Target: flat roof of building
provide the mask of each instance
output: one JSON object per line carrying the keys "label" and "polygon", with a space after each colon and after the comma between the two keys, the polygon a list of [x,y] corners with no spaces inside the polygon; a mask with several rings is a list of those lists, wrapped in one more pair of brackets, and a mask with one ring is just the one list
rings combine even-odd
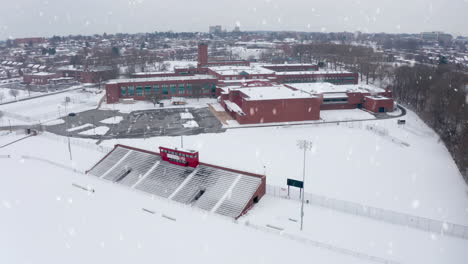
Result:
{"label": "flat roof of building", "polygon": [[243,72],[244,72],[250,75],[263,74],[273,74],[276,72],[262,67],[256,66],[217,66],[215,67],[209,67],[209,69],[221,75],[239,75]]}
{"label": "flat roof of building", "polygon": [[293,64],[261,64],[261,66],[271,67],[273,67],[271,66],[275,67],[292,66],[290,67],[305,66],[317,67],[317,65],[315,64],[299,63],[295,63]]}
{"label": "flat roof of building", "polygon": [[365,96],[365,98],[367,98],[375,100],[391,100],[393,99],[383,96]]}
{"label": "flat roof of building", "polygon": [[153,74],[155,75],[162,74],[160,75],[165,74],[175,74],[175,72],[165,71],[155,71],[153,72],[139,72],[131,74],[133,75],[153,75]]}
{"label": "flat roof of building", "polygon": [[376,93],[385,92],[385,90],[381,88],[372,85],[362,84],[354,84],[336,85],[331,83],[325,82],[318,82],[320,83],[314,82],[316,83],[301,83],[287,84],[287,86],[310,93],[314,94],[335,93],[357,92],[360,93]]}
{"label": "flat roof of building", "polygon": [[25,75],[40,76],[50,76],[55,75],[55,73],[45,72],[38,72],[34,73],[27,74]]}
{"label": "flat roof of building", "polygon": [[121,79],[116,79],[110,80],[106,83],[109,84],[130,83],[152,82],[165,81],[174,81],[195,80],[217,80],[217,78],[213,76],[209,75],[196,75],[192,76],[179,76],[159,77],[143,78]]}
{"label": "flat roof of building", "polygon": [[285,72],[276,72],[276,75],[317,75],[334,74],[349,74],[352,72],[346,71],[289,71]]}
{"label": "flat roof of building", "polygon": [[226,87],[222,90],[238,90],[247,96],[246,100],[269,100],[288,99],[311,98],[315,98],[318,96],[299,90],[294,90],[290,88],[283,85],[274,85],[270,86],[264,86],[242,87],[236,86]]}

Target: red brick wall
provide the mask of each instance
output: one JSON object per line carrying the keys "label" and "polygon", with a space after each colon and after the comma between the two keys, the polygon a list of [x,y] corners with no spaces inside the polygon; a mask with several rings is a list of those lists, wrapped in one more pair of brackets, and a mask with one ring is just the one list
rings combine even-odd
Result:
{"label": "red brick wall", "polygon": [[24,74],[23,77],[23,82],[24,82],[28,84],[32,84],[43,85],[48,84],[50,79],[56,78],[60,77],[59,74],[42,75]]}
{"label": "red brick wall", "polygon": [[198,45],[198,63],[199,67],[202,66],[206,65],[208,62],[208,45],[206,44],[202,43]]}
{"label": "red brick wall", "polygon": [[348,94],[347,92],[348,98],[348,103],[353,105],[362,104],[364,100],[364,96],[368,96],[371,94],[367,93],[353,92],[349,92]]}
{"label": "red brick wall", "polygon": [[[166,81],[159,81],[143,82],[145,81],[137,82],[133,82],[113,84],[106,84],[106,97],[109,103],[118,102],[121,97],[120,87],[125,86],[123,87],[134,86],[135,88],[135,92],[133,96],[126,96],[122,98],[132,98],[136,100],[144,100],[146,99],[144,91],[144,87],[147,86],[159,85],[160,86],[166,84],[166,85],[175,84],[189,84],[196,85],[209,84],[211,90],[211,85],[217,85],[217,80],[209,79],[198,79],[200,80],[194,79],[196,80],[188,80]],[[210,92],[197,95],[195,93],[189,94],[186,93],[182,94],[177,94],[177,97],[202,96],[213,96],[210,89]],[[136,93],[136,86],[143,86],[143,95],[139,97]],[[161,93],[161,98],[169,98],[173,96],[169,93],[168,95],[162,95]],[[139,80],[137,78],[133,80]],[[160,88],[160,94],[161,92],[161,86]],[[178,85],[177,90],[178,92]]]}
{"label": "red brick wall", "polygon": [[386,108],[385,109],[385,112],[390,111],[394,110],[393,109],[394,102],[393,99],[388,98],[386,99],[375,99],[371,97],[366,97],[364,101],[364,108],[370,111],[375,113],[379,112],[379,108],[382,107]]}
{"label": "red brick wall", "polygon": [[119,89],[118,84],[106,84],[106,99],[107,103],[113,103],[118,102],[120,97],[120,93]]}
{"label": "red brick wall", "polygon": [[323,104],[320,106],[320,110],[330,110],[347,109],[353,109],[357,108],[357,105],[345,103],[341,104]]}
{"label": "red brick wall", "polygon": [[246,115],[242,116],[237,115],[236,119],[239,123],[244,124],[266,123],[275,122],[290,122],[295,121],[316,120],[320,120],[320,110],[321,98],[302,98],[300,99],[265,100],[257,101],[243,100],[242,108]]}

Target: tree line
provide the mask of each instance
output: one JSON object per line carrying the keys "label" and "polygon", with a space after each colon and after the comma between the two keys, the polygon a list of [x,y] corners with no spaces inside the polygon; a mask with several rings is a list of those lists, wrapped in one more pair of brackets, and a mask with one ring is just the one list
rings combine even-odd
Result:
{"label": "tree line", "polygon": [[293,46],[291,55],[297,60],[304,63],[317,62],[326,62],[329,68],[336,69],[345,69],[359,73],[361,82],[371,82],[383,85],[384,83],[392,86],[395,100],[416,112],[422,120],[438,133],[440,139],[444,142],[468,184],[468,74],[453,65],[441,63],[437,65],[416,64],[411,66],[396,66],[392,63],[393,57],[382,52],[376,52],[370,47],[357,46],[342,44],[320,43]]}

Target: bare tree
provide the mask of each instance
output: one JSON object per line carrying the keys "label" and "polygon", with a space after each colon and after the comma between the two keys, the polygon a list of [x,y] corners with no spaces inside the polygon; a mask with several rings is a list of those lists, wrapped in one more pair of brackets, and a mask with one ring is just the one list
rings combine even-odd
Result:
{"label": "bare tree", "polygon": [[156,107],[156,103],[157,105],[160,99],[160,94],[154,93],[150,93],[152,94],[145,94],[145,99],[153,103],[154,107]]}
{"label": "bare tree", "polygon": [[15,89],[10,89],[9,92],[9,94],[15,98],[15,101],[19,93],[19,91]]}
{"label": "bare tree", "polygon": [[31,94],[31,86],[28,82],[28,85],[27,83],[25,87],[28,92],[28,95],[30,98]]}

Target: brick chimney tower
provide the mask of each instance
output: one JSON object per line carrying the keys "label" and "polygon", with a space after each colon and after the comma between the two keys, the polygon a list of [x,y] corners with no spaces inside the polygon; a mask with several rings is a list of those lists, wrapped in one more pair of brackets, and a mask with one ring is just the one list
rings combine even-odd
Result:
{"label": "brick chimney tower", "polygon": [[207,65],[208,61],[208,45],[205,43],[200,43],[198,46],[198,67],[202,67],[206,65]]}

